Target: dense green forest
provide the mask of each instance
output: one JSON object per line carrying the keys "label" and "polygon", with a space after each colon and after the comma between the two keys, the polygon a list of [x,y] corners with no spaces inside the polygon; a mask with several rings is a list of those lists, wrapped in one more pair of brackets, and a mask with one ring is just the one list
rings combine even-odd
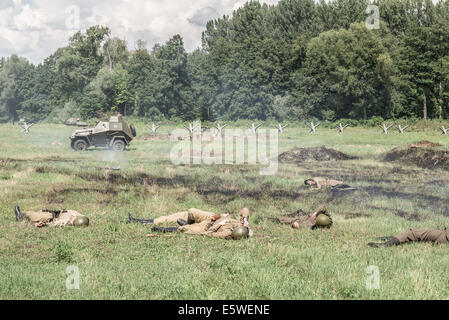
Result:
{"label": "dense green forest", "polygon": [[[376,116],[384,118],[447,118],[449,114],[449,0],[434,2],[430,0],[336,0],[332,1],[296,0],[282,0],[275,6],[262,5],[256,1],[249,2],[229,16],[208,22],[202,37],[202,47],[190,53],[186,52],[181,35],[175,35],[164,44],[156,44],[150,52],[143,41],[136,43],[135,50],[129,51],[125,41],[112,36],[108,27],[95,26],[71,36],[67,47],[60,48],[39,65],[33,65],[24,58],[14,55],[0,59],[0,123],[24,117],[31,121],[49,120],[64,121],[70,117],[94,118],[103,113],[114,112],[155,120],[213,120],[260,119],[293,120],[318,119],[331,121],[344,118],[362,120]],[[369,4],[377,5],[380,12],[380,28],[367,28],[366,22],[371,13],[367,8]]]}

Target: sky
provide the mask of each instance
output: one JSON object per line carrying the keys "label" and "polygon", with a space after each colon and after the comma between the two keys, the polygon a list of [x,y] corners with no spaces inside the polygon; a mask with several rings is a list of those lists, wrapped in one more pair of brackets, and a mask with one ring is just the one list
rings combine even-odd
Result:
{"label": "sky", "polygon": [[[99,0],[95,1],[83,0],[76,1],[64,0],[0,0],[0,57],[15,54],[28,58],[32,63],[37,64],[60,48],[68,45],[68,38],[76,32],[97,24],[110,27],[113,36],[117,36],[127,41],[129,49],[134,49],[136,40],[140,39],[145,40],[150,50],[155,43],[164,43],[175,34],[179,34],[183,37],[186,50],[191,51],[201,46],[201,34],[205,29],[206,21],[232,14],[232,12],[243,5],[248,0]],[[276,4],[279,0],[258,0],[262,3]]]}

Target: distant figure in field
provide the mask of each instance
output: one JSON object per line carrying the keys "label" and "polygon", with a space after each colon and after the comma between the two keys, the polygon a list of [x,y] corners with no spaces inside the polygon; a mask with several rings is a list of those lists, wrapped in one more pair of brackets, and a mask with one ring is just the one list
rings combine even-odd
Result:
{"label": "distant figure in field", "polygon": [[414,241],[422,242],[449,243],[449,232],[446,228],[442,230],[436,229],[417,229],[415,230],[411,229],[401,234],[395,236],[381,237],[377,240],[386,240],[386,242],[376,243],[372,242],[368,243],[369,246],[378,248],[381,247],[387,247],[399,245],[410,242],[416,242]]}
{"label": "distant figure in field", "polygon": [[304,184],[308,186],[312,189],[317,190],[321,189],[323,186],[326,187],[330,187],[334,190],[354,190],[356,189],[346,184],[342,181],[325,178],[317,177],[313,178],[305,179]]}
{"label": "distant figure in field", "polygon": [[258,217],[261,219],[265,219],[274,221],[278,223],[291,225],[292,228],[297,229],[306,228],[315,229],[320,227],[323,228],[329,228],[333,225],[332,219],[326,207],[327,206],[322,205],[314,212],[310,214],[305,213],[302,209],[298,209],[298,210],[292,213],[283,215],[276,218],[268,217]]}

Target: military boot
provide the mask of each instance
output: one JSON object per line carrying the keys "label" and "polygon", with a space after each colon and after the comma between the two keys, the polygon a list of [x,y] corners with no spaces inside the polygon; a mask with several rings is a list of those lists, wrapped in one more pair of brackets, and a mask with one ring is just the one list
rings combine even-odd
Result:
{"label": "military boot", "polygon": [[176,227],[163,227],[153,226],[151,230],[154,232],[161,232],[165,233],[170,232],[177,232],[178,230],[178,228]]}
{"label": "military boot", "polygon": [[20,210],[19,206],[15,206],[14,210],[15,212],[16,221],[22,221],[26,216],[26,215],[21,213]]}
{"label": "military boot", "polygon": [[401,244],[400,243],[400,242],[397,238],[393,237],[391,239],[386,242],[380,243],[376,243],[372,242],[368,243],[369,246],[377,248],[388,247],[389,247]]}
{"label": "military boot", "polygon": [[146,224],[152,224],[154,223],[154,219],[139,219],[132,217],[130,213],[128,215],[128,219],[127,223],[140,223],[145,225]]}
{"label": "military boot", "polygon": [[381,237],[377,237],[376,240],[383,241],[388,241],[393,239],[395,237],[391,236],[385,236]]}

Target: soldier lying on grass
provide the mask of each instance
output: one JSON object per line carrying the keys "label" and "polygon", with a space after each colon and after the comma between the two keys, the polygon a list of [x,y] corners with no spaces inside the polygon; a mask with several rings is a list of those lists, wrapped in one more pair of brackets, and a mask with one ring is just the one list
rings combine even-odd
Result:
{"label": "soldier lying on grass", "polygon": [[357,189],[346,184],[342,181],[325,178],[317,177],[313,178],[305,179],[304,184],[308,186],[312,189],[314,190],[318,190],[322,188],[323,186],[332,188],[332,190],[353,190]]}
{"label": "soldier lying on grass", "polygon": [[291,224],[292,228],[299,229],[303,227],[314,229],[319,227],[322,228],[329,228],[333,225],[332,219],[325,206],[322,205],[314,212],[310,214],[305,213],[302,209],[298,209],[298,210],[292,213],[280,216],[276,218],[268,217],[257,217],[260,219],[265,219],[274,221],[278,223],[287,224]]}
{"label": "soldier lying on grass", "polygon": [[401,234],[394,236],[389,236],[377,238],[379,240],[383,240],[386,242],[376,243],[372,242],[368,243],[369,246],[374,247],[387,247],[404,244],[405,243],[418,241],[419,242],[426,242],[445,243],[449,243],[449,232],[446,228],[442,230],[436,229],[419,229],[413,230],[411,229]]}
{"label": "soldier lying on grass", "polygon": [[[239,239],[252,236],[253,232],[250,230],[248,221],[249,215],[249,211],[246,207],[240,211],[240,221],[229,217],[229,214],[219,214],[208,212],[193,208],[192,208],[187,211],[175,213],[171,215],[161,217],[154,219],[139,219],[133,218],[129,213],[129,222],[134,222],[144,224],[154,224],[152,231],[169,232],[175,232],[179,231],[184,233],[196,235],[202,235],[226,239]],[[156,225],[164,224],[166,223],[178,223],[179,227],[159,227]]]}
{"label": "soldier lying on grass", "polygon": [[29,211],[24,212],[26,213],[21,213],[19,206],[16,206],[14,210],[16,219],[16,221],[21,221],[25,219],[33,223],[35,227],[54,226],[64,227],[67,226],[89,226],[89,219],[85,216],[76,211],[72,210],[51,210]]}

